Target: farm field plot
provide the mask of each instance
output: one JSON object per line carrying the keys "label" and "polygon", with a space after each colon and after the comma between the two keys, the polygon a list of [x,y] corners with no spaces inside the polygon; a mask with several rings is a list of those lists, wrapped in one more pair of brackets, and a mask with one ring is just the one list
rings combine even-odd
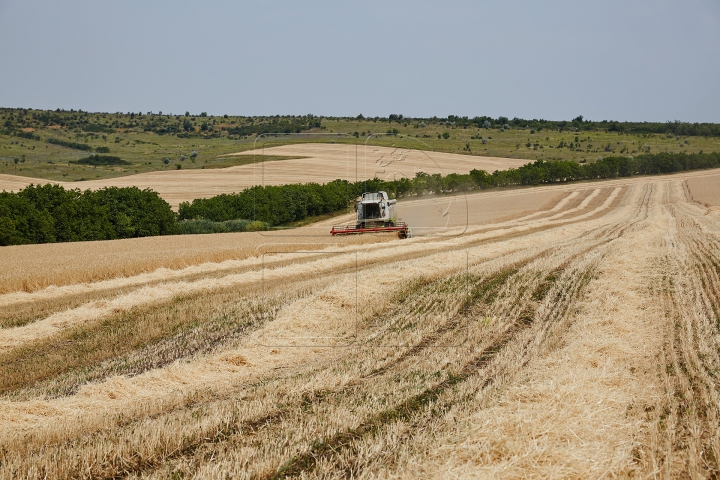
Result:
{"label": "farm field plot", "polygon": [[[67,188],[97,189],[109,186],[151,188],[175,208],[182,202],[200,198],[206,198],[225,193],[233,193],[254,185],[272,185],[315,182],[326,183],[339,178],[354,181],[374,178],[413,177],[418,170],[427,173],[467,173],[474,168],[492,171],[521,166],[526,160],[496,158],[392,148],[388,147],[364,147],[352,145],[328,144],[303,144],[265,148],[265,155],[309,157],[216,169],[175,170],[143,173],[114,178],[76,182],[57,182]],[[0,190],[15,191],[32,183],[49,183],[45,180],[9,175],[0,175]],[[254,151],[245,151],[236,155],[253,155]]]}
{"label": "farm field plot", "polygon": [[[720,217],[707,213],[696,192],[709,172],[564,185],[408,201],[402,206],[404,219],[432,227],[409,240],[371,236],[339,240],[326,234],[330,223],[270,234],[227,234],[88,244],[13,246],[12,256],[38,257],[27,271],[13,265],[3,277],[0,298],[0,478],[201,478],[574,477],[708,477],[720,475],[720,326]],[[79,249],[71,261],[51,259],[56,248]],[[97,273],[85,275],[73,265],[85,262]],[[35,284],[22,283],[25,276],[36,276]],[[51,267],[42,275],[42,259]]]}
{"label": "farm field plot", "polygon": [[275,146],[268,146],[264,148],[225,155],[239,156],[250,155],[295,156],[307,157],[302,159],[284,161],[280,164],[257,164],[256,169],[258,174],[264,173],[272,183],[298,183],[292,179],[301,176],[307,176],[311,181],[322,183],[338,178],[333,176],[345,169],[351,175],[361,179],[377,177],[381,179],[390,179],[404,177],[412,177],[419,171],[429,174],[467,173],[474,168],[490,172],[523,166],[529,160],[455,154],[414,149],[377,146],[360,144],[352,145],[317,143]]}
{"label": "farm field plot", "polygon": [[720,206],[720,174],[708,174],[708,175],[693,177],[695,178],[688,179],[687,184],[689,188],[692,199],[709,207],[716,206]]}

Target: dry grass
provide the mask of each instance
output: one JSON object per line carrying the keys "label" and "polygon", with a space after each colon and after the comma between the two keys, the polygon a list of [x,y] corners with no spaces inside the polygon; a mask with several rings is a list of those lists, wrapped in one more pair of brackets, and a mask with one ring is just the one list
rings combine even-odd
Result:
{"label": "dry grass", "polygon": [[[293,245],[267,246],[272,256],[227,260],[139,276],[112,277],[92,283],[42,289],[32,293],[5,293],[5,310],[45,299],[34,321],[0,331],[6,346],[0,353],[0,478],[116,478],[196,478],[497,477],[501,478],[710,477],[719,473],[720,337],[720,220],[692,201],[679,175],[509,192],[490,192],[466,197],[473,223],[449,221],[440,232],[403,241],[336,246],[312,252],[291,252]],[[438,198],[407,205],[409,211],[437,206]],[[318,237],[297,236],[294,241],[316,241]],[[270,240],[287,243],[289,236]]]}

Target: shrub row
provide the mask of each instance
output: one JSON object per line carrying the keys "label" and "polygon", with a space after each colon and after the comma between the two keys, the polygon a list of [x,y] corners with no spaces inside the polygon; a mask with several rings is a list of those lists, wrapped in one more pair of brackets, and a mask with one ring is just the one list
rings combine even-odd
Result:
{"label": "shrub row", "polygon": [[[635,157],[607,157],[590,164],[581,164],[571,161],[545,161],[539,160],[522,166],[516,169],[495,172],[491,175],[475,170],[470,174],[475,184],[481,188],[485,188],[520,185],[534,185],[584,180],[601,179],[665,173],[720,167],[720,153],[698,154],[672,153],[660,153],[658,154],[646,154]],[[453,192],[454,184],[442,186],[436,193],[443,193],[443,187]]]}
{"label": "shrub row", "polygon": [[128,238],[171,234],[177,231],[177,215],[171,210],[170,205],[149,189],[141,190],[136,187],[119,188],[111,187],[95,191],[87,190],[82,192],[78,189],[65,190],[62,186],[48,184],[43,186],[30,185],[17,193],[0,192],[0,245],[7,245]]}
{"label": "shrub row", "polygon": [[95,154],[90,156],[73,161],[68,162],[72,164],[77,164],[99,166],[124,165],[131,165],[131,163],[120,158],[116,156],[100,155]]}
{"label": "shrub row", "polygon": [[221,222],[216,222],[205,219],[199,219],[195,220],[190,220],[180,221],[178,224],[177,234],[199,234],[222,233],[235,232],[258,231],[267,230],[270,226],[263,222],[240,219]]}
{"label": "shrub row", "polygon": [[269,122],[264,122],[242,125],[228,129],[229,134],[243,136],[258,135],[268,133],[299,133],[314,128],[319,128],[321,125],[321,121],[308,116],[290,120],[280,120],[274,119]]}
{"label": "shrub row", "polygon": [[305,219],[307,217],[337,211],[347,207],[349,200],[353,198],[358,189],[355,185],[343,180],[336,180],[323,185],[314,183],[277,186],[254,186],[236,194],[224,194],[206,199],[197,199],[192,202],[183,202],[179,209],[179,218],[183,220],[196,219],[205,219],[218,222],[241,218],[258,220],[272,225],[278,225]]}
{"label": "shrub row", "polygon": [[72,142],[58,139],[54,138],[47,139],[47,143],[54,144],[74,149],[86,151],[91,151],[92,147],[89,145],[76,142]]}

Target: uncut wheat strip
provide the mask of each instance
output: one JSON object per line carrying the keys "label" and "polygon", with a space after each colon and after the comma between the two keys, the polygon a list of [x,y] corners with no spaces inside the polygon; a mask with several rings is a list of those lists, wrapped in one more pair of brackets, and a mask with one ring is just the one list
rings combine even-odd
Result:
{"label": "uncut wheat strip", "polygon": [[159,268],[177,269],[196,264],[244,258],[254,253],[261,237],[259,233],[242,232],[225,234],[164,236],[102,241],[76,242],[12,246],[0,251],[0,262],[9,267],[0,274],[0,293],[10,293],[16,291],[36,291],[51,285],[63,285],[99,281],[151,272]]}
{"label": "uncut wheat strip", "polygon": [[[110,314],[125,311],[138,306],[165,301],[175,296],[232,285],[238,285],[264,279],[263,274],[268,274],[271,279],[277,269],[265,268],[261,271],[254,271],[222,277],[217,279],[204,279],[193,282],[176,282],[150,287],[143,287],[131,293],[106,301],[95,301],[70,310],[54,314],[47,318],[25,326],[0,330],[0,349],[13,347],[31,339],[43,338],[60,330],[86,321],[99,319]],[[279,253],[274,253],[269,257],[254,258],[240,261],[234,261],[205,265],[206,268],[189,267],[178,273],[179,276],[203,272],[213,272],[223,268],[232,269],[241,266],[267,266],[291,260],[299,261],[316,258],[318,253],[337,253],[336,246],[331,246],[313,253],[298,252],[291,255]],[[355,262],[355,257],[340,256],[340,261],[321,260],[313,262],[306,268],[313,270],[319,266],[343,268]],[[86,291],[92,288],[97,284],[75,287],[60,287],[44,292],[25,295],[37,298],[66,294],[75,290]],[[142,275],[137,283],[159,278],[167,272],[161,271],[156,275]],[[120,285],[124,280],[101,282],[100,288]],[[350,253],[357,252],[361,254],[367,253],[367,247],[361,246],[346,251]],[[290,274],[302,267],[292,264],[281,271]],[[266,248],[284,251],[284,245],[270,245]],[[386,257],[394,255],[391,251],[386,253]]]}
{"label": "uncut wheat strip", "polygon": [[[279,276],[299,274],[303,270],[325,270],[334,268],[341,269],[350,267],[356,262],[356,258],[341,255],[333,260],[328,259],[312,261],[304,267],[299,263],[277,268],[264,268],[238,274],[231,274],[223,277],[203,279],[192,282],[170,282],[154,286],[144,286],[130,293],[121,295],[109,300],[93,301],[70,310],[56,313],[44,319],[20,327],[0,329],[0,352],[17,346],[29,341],[41,339],[51,336],[60,331],[85,322],[97,320],[112,314],[121,313],[140,306],[146,306],[170,300],[175,297],[230,286],[238,286],[270,280]],[[269,265],[290,260],[298,261],[317,258],[317,253],[297,252],[291,256],[281,253],[273,255],[274,261],[270,260]],[[263,257],[250,262],[262,265],[266,262]],[[318,251],[336,253],[332,247]],[[246,266],[248,261],[242,261]]]}
{"label": "uncut wheat strip", "polygon": [[[277,269],[266,268],[261,271],[254,271],[222,277],[217,279],[205,279],[192,282],[176,282],[150,287],[143,287],[135,291],[107,301],[95,301],[67,311],[56,313],[44,319],[25,326],[0,330],[0,350],[14,347],[28,341],[48,337],[59,331],[84,322],[95,320],[111,314],[125,311],[140,306],[165,301],[176,296],[222,287],[262,281],[265,275],[272,278]],[[357,259],[341,256],[339,260],[328,260],[312,261],[305,268],[311,270],[321,267],[325,269],[336,268],[340,269],[350,266]],[[283,254],[274,254],[275,262],[315,258],[317,254],[299,253],[290,257]],[[229,262],[228,268],[235,268],[239,265],[263,265],[265,258]],[[297,265],[281,268],[279,275],[290,274],[302,268]],[[208,265],[207,271],[214,271],[219,265]],[[191,267],[186,272],[197,273],[199,268]],[[66,291],[76,287],[60,287],[56,290]],[[385,252],[385,258],[395,255],[393,251]],[[367,253],[364,246],[354,252]],[[326,248],[320,252],[334,249]],[[27,294],[38,296],[43,294]],[[379,256],[373,252],[373,257]],[[50,291],[50,295],[56,292]],[[101,282],[106,284],[111,282]]]}
{"label": "uncut wheat strip", "polygon": [[106,290],[138,285],[161,280],[170,280],[187,276],[233,269],[251,266],[261,265],[261,258],[254,257],[249,259],[239,260],[229,260],[221,262],[210,262],[178,269],[160,268],[149,273],[145,273],[129,277],[123,277],[95,282],[61,286],[50,286],[34,292],[16,292],[0,295],[0,306],[8,306],[16,304],[34,302],[40,300],[52,299],[102,290]]}
{"label": "uncut wheat strip", "polygon": [[654,365],[663,340],[656,322],[659,307],[647,294],[647,274],[658,256],[660,241],[665,234],[661,220],[653,219],[656,225],[646,224],[643,229],[617,241],[607,251],[569,332],[564,336],[564,346],[533,365],[523,375],[521,381],[509,386],[490,407],[476,413],[460,432],[451,432],[436,448],[430,441],[431,451],[418,450],[404,459],[400,466],[421,465],[420,475],[435,476],[460,475],[502,476],[506,478],[560,476],[596,477],[621,473],[632,467],[632,449],[642,428],[642,411],[627,415],[628,406],[640,402],[653,402],[660,394],[660,387],[655,379]]}
{"label": "uncut wheat strip", "polygon": [[[262,255],[268,251],[282,251],[289,252],[305,250],[326,249],[331,246],[338,250],[345,248],[348,242],[333,241],[321,242],[305,239],[302,235],[287,237],[268,236],[260,238],[255,244],[237,253],[240,258],[218,262],[206,262],[177,269],[161,268],[148,272],[130,276],[123,276],[113,279],[59,286],[51,286],[32,292],[19,291],[0,295],[0,306],[9,306],[20,303],[24,303],[103,290],[133,286],[161,280],[170,280],[189,276],[260,265],[263,263]],[[367,236],[359,241],[350,242],[363,244],[386,240],[387,236]],[[263,260],[267,263],[272,263],[273,259],[268,257]],[[211,241],[212,234],[207,240]]]}
{"label": "uncut wheat strip", "polygon": [[241,259],[258,254],[257,247],[269,243],[286,243],[286,249],[304,248],[292,245],[297,243],[354,244],[371,243],[381,240],[382,235],[331,238],[328,230],[311,227],[292,229],[292,236],[284,235],[290,232],[246,232],[198,235],[159,236],[117,240],[9,246],[0,250],[0,263],[7,267],[0,274],[0,293],[10,293],[16,291],[36,291],[51,285],[57,286],[98,281],[147,273],[162,268],[178,269],[202,263]]}

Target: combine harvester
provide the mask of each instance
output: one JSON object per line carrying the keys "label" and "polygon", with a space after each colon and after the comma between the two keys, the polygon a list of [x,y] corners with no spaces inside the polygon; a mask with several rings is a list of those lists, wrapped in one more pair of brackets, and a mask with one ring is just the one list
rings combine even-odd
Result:
{"label": "combine harvester", "polygon": [[381,191],[373,193],[365,193],[356,200],[357,220],[356,226],[351,225],[333,226],[331,230],[331,235],[346,235],[370,233],[393,232],[397,232],[399,238],[403,239],[412,237],[411,232],[406,223],[402,222],[396,222],[396,200],[389,198],[386,192]]}

